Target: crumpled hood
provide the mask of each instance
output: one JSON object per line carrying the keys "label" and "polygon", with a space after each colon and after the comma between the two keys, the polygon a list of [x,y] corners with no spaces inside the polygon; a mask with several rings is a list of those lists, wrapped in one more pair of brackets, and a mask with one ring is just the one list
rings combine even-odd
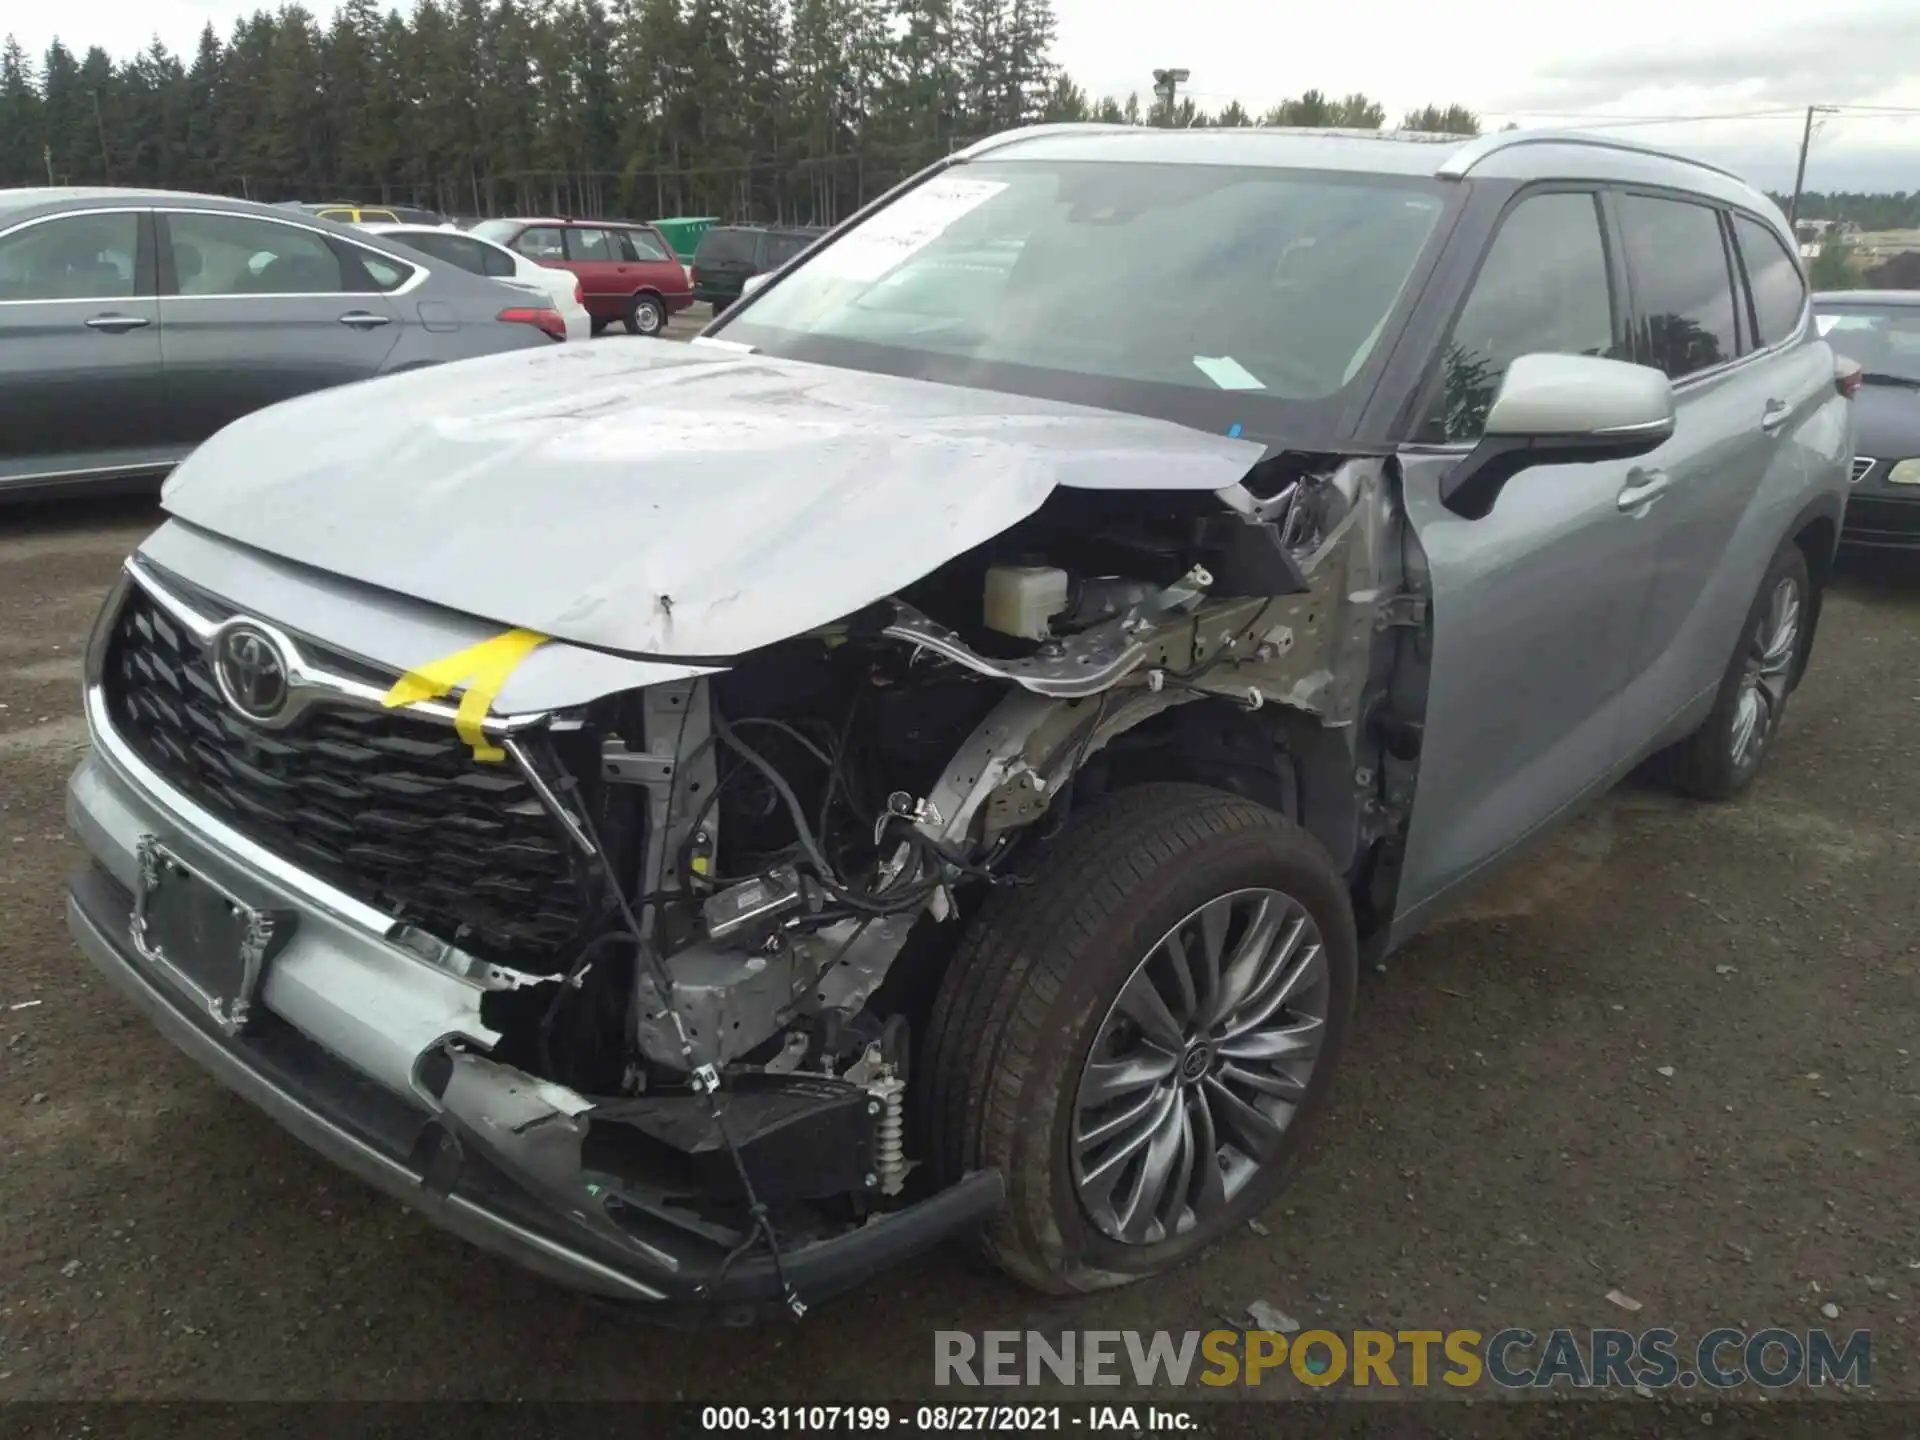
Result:
{"label": "crumpled hood", "polygon": [[1242,479],[1264,448],[1165,422],[1042,400],[663,342],[604,341],[463,362],[327,391],[264,410],[219,432],[174,473],[162,496],[172,515],[258,550],[490,620],[635,655],[733,656],[827,623],[897,590],[1033,513],[1056,486],[1117,489],[1219,489]]}

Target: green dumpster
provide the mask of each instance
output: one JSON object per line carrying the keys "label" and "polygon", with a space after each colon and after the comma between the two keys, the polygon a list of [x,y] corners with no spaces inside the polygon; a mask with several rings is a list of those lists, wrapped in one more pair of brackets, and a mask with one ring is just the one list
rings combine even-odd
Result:
{"label": "green dumpster", "polygon": [[701,236],[718,222],[717,218],[679,218],[659,219],[652,222],[683,262],[691,262]]}

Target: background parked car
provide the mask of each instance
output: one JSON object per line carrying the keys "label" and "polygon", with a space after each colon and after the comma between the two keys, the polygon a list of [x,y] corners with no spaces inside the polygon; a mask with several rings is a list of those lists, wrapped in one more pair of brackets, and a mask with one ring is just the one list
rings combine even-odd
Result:
{"label": "background parked car", "polygon": [[739,299],[748,279],[778,268],[806,248],[824,229],[813,227],[777,227],[729,226],[711,228],[701,237],[692,262],[692,288],[695,299],[709,303],[717,316]]}
{"label": "background parked car", "polygon": [[290,207],[342,223],[406,223],[438,226],[448,224],[447,217],[431,209],[393,204],[369,205],[363,206],[348,202],[296,202]]}
{"label": "background parked car", "polygon": [[551,343],[565,336],[564,322],[550,302],[314,217],[267,205],[172,192],[117,189],[0,189],[0,497],[166,473],[208,436],[243,414],[309,391],[418,366]]}
{"label": "background parked car", "polygon": [[1853,464],[1854,487],[1847,508],[1841,543],[1854,548],[1920,551],[1920,291],[1859,291],[1816,294],[1814,300],[1816,323],[1831,348],[1862,368],[1861,387],[1855,399],[1856,455]]}
{"label": "background parked car", "polygon": [[636,335],[658,335],[671,317],[693,304],[689,274],[660,233],[649,225],[620,221],[525,218],[490,220],[474,226],[469,233],[503,244],[539,264],[569,269],[581,279],[594,335],[616,320]]}
{"label": "background parked car", "polygon": [[700,239],[720,221],[713,217],[672,217],[654,219],[651,224],[669,244],[674,254],[685,264],[691,264]]}
{"label": "background parked car", "polygon": [[565,322],[568,340],[587,339],[591,328],[581,280],[573,272],[539,264],[499,244],[450,226],[370,223],[362,227],[476,275],[489,277],[549,298]]}

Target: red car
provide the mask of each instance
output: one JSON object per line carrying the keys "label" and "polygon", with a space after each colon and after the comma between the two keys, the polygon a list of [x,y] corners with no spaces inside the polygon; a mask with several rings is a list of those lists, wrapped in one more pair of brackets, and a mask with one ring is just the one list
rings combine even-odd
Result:
{"label": "red car", "polygon": [[687,271],[658,230],[639,222],[545,218],[489,219],[471,227],[471,233],[512,249],[541,265],[568,270],[578,276],[595,336],[614,321],[621,321],[631,334],[652,336],[663,332],[669,318],[694,303]]}

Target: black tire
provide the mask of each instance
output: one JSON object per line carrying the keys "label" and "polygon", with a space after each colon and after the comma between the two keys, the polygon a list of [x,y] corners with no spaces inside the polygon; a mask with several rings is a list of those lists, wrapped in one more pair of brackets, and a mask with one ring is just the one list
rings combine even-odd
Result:
{"label": "black tire", "polygon": [[[1723,801],[1736,797],[1750,785],[1765,761],[1784,717],[1787,700],[1803,672],[1812,635],[1815,601],[1805,554],[1790,540],[1774,556],[1743,625],[1712,710],[1698,730],[1660,755],[1658,767],[1668,784],[1681,793],[1702,800]],[[1786,658],[1782,690],[1776,703],[1763,685],[1758,692],[1765,705],[1757,745],[1737,758],[1735,740],[1746,690],[1759,662],[1757,636],[1769,614],[1777,589],[1784,583],[1794,585],[1799,619],[1790,654]]]}
{"label": "black tire", "polygon": [[597,338],[601,336],[607,328],[609,322],[599,317],[590,317],[590,337]]}
{"label": "black tire", "polygon": [[[1246,1222],[1281,1192],[1314,1115],[1323,1108],[1352,1007],[1357,975],[1357,943],[1349,893],[1322,846],[1282,815],[1239,797],[1192,784],[1153,784],[1130,789],[1074,817],[1037,863],[1029,884],[992,893],[973,919],[940,983],[915,1084],[920,1149],[943,1184],[971,1170],[995,1166],[1006,1176],[1010,1199],[982,1236],[986,1252],[1005,1271],[1045,1292],[1067,1294],[1107,1289],[1165,1271]],[[1320,930],[1329,982],[1326,1029],[1319,1058],[1279,1146],[1221,1210],[1155,1244],[1121,1243],[1095,1228],[1074,1186],[1071,1147],[1078,1079],[1118,993],[1159,940],[1206,901],[1252,887],[1278,889],[1302,905]]]}
{"label": "black tire", "polygon": [[622,322],[630,335],[658,336],[666,329],[667,317],[664,306],[658,298],[650,295],[641,294],[633,296]]}

